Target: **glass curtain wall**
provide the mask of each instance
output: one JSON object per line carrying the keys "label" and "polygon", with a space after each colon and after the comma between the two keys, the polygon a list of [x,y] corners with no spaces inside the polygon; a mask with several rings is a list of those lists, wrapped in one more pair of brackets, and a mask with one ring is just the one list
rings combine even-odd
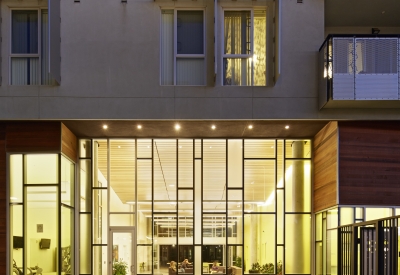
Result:
{"label": "glass curtain wall", "polygon": [[[80,140],[80,167],[81,171],[80,196],[80,223],[81,274],[107,274],[107,246],[110,242],[107,238],[108,226],[135,226],[136,232],[135,252],[137,274],[170,274],[181,273],[202,274],[214,272],[225,274],[259,273],[286,274],[310,274],[311,236],[311,140],[257,139],[156,139],[102,140]],[[86,240],[90,236],[91,244]],[[91,265],[87,259],[92,259]]]}
{"label": "glass curtain wall", "polygon": [[74,236],[75,164],[60,154],[11,154],[9,158],[9,182],[10,198],[9,202],[10,216],[9,230],[10,234],[10,274],[74,274],[74,242]]}

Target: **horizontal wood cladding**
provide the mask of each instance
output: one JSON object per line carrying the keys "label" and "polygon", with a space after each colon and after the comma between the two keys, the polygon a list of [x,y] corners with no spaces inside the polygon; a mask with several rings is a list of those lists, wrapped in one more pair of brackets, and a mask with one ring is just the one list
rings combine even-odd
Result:
{"label": "horizontal wood cladding", "polygon": [[61,152],[61,122],[14,122],[7,124],[6,143],[6,151],[9,152]]}
{"label": "horizontal wood cladding", "polygon": [[61,148],[61,152],[63,153],[76,163],[78,157],[77,154],[78,142],[76,137],[63,123],[62,125]]}
{"label": "horizontal wood cladding", "polygon": [[339,122],[339,169],[340,173],[339,178],[339,204],[364,205],[400,206],[400,122],[394,121],[386,121],[384,122]]}
{"label": "horizontal wood cladding", "polygon": [[337,122],[330,122],[313,138],[313,151],[314,183],[313,187],[314,205],[314,212],[318,211],[337,205],[337,167],[338,145]]}

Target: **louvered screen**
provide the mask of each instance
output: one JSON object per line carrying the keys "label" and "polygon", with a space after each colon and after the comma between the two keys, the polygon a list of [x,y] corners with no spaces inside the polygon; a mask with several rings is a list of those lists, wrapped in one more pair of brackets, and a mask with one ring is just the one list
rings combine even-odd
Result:
{"label": "louvered screen", "polygon": [[333,41],[333,99],[338,100],[343,100],[354,99],[354,38],[334,38]]}
{"label": "louvered screen", "polygon": [[355,98],[361,100],[397,100],[399,97],[399,82],[397,69],[398,69],[398,38],[356,38],[355,55],[356,78],[355,85]]}

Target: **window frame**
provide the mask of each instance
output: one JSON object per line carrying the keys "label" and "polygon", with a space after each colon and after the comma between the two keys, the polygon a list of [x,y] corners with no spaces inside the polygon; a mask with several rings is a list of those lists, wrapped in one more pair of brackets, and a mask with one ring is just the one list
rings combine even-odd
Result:
{"label": "window frame", "polygon": [[[220,79],[222,86],[233,87],[267,87],[268,85],[268,29],[268,7],[222,7],[221,29],[221,46],[220,50],[221,58],[219,59],[221,63]],[[265,67],[265,85],[254,85],[254,64],[251,60],[251,85],[229,85],[225,84],[224,73],[224,59],[240,59],[244,58],[247,59],[251,59],[254,55],[254,10],[264,11],[266,15],[266,23],[265,27],[266,35],[266,39],[265,43],[266,49],[265,56],[267,60]],[[250,25],[250,54],[225,54],[225,11],[250,11],[251,20]]]}
{"label": "window frame", "polygon": [[[173,84],[162,84],[162,64],[163,60],[162,51],[162,45],[160,45],[160,78],[159,80],[161,86],[206,86],[206,79],[207,81],[206,74],[207,70],[206,55],[207,57],[206,48],[207,43],[206,40],[206,8],[201,7],[191,8],[184,8],[166,7],[162,7],[161,10],[161,15],[163,11],[172,10],[174,15],[173,25],[173,36],[174,46],[173,53],[174,51],[173,58]],[[178,11],[203,11],[203,54],[177,54],[177,15]],[[179,58],[186,59],[200,59],[204,60],[203,81],[204,84],[200,85],[192,85],[188,84],[186,85],[181,85],[177,84],[177,61]],[[163,23],[161,18],[160,23],[160,44],[163,36],[162,29]]]}
{"label": "window frame", "polygon": [[[42,84],[42,25],[42,11],[47,10],[49,16],[49,7],[24,7],[22,8],[10,8],[9,11],[10,16],[9,23],[10,23],[9,30],[10,37],[9,42],[9,62],[8,66],[9,72],[9,85],[14,86],[54,86],[51,84]],[[12,52],[12,41],[13,36],[12,32],[13,22],[12,24],[13,18],[13,11],[36,11],[38,16],[38,38],[37,36],[38,43],[37,48],[38,46],[38,53],[34,54],[26,54],[16,53],[18,54]],[[38,58],[38,84],[12,84],[12,58]],[[54,77],[53,80],[54,83]]]}

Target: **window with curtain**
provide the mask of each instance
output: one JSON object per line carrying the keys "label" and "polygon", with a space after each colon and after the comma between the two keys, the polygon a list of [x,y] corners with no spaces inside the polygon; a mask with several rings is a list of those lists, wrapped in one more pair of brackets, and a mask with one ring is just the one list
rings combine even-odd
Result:
{"label": "window with curtain", "polygon": [[224,11],[224,34],[223,73],[223,85],[248,86],[266,86],[266,10],[241,10],[227,11]]}
{"label": "window with curtain", "polygon": [[12,10],[11,43],[11,58],[10,62],[11,66],[11,76],[10,81],[11,85],[55,85],[55,80],[50,76],[49,69],[49,53],[48,32],[49,28],[48,17],[48,9],[43,9],[41,10]]}
{"label": "window with curtain", "polygon": [[204,10],[162,10],[161,19],[161,85],[205,85],[205,67],[204,32]]}

